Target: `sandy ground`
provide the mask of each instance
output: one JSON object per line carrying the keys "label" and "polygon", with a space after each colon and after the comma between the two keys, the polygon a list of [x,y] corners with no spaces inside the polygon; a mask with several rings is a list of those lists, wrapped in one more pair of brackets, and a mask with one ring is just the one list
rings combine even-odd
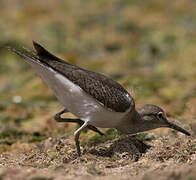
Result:
{"label": "sandy ground", "polygon": [[44,180],[79,179],[139,179],[144,180],[159,179],[163,180],[168,179],[181,180],[196,180],[196,143],[195,136],[187,137],[179,133],[175,135],[171,134],[168,136],[157,137],[149,141],[151,134],[144,134],[145,138],[142,142],[138,137],[132,136],[121,136],[116,134],[114,139],[93,145],[92,143],[82,144],[82,150],[83,152],[81,157],[77,157],[73,136],[70,135],[62,137],[50,137],[45,140],[38,143],[27,143],[13,144],[11,147],[9,152],[5,152],[0,155],[0,179],[6,180],[13,179],[18,180],[22,179],[37,180]]}

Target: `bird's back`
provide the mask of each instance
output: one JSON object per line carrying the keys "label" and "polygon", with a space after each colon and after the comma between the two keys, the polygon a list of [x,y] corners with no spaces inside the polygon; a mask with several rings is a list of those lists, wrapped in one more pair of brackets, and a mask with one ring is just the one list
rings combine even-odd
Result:
{"label": "bird's back", "polygon": [[84,69],[70,64],[65,61],[64,61],[53,55],[46,50],[41,46],[38,44],[34,42],[34,46],[37,52],[38,58],[39,56],[40,61],[46,64],[53,69],[66,77],[71,81],[81,87],[86,93],[90,95],[101,103],[106,107],[114,111],[119,112],[124,112],[131,107],[134,108],[135,104],[133,99],[129,93],[118,83],[111,79],[99,73],[94,72],[90,71]]}
{"label": "bird's back", "polygon": [[99,127],[115,127],[121,122],[123,118],[127,113],[131,113],[135,108],[134,101],[131,96],[121,85],[109,78],[101,74],[94,72],[92,72],[68,63],[51,54],[41,46],[34,42],[34,45],[36,52],[25,51],[25,52],[11,48],[9,49],[20,56],[35,69],[37,73],[46,83],[53,91],[58,100],[62,103],[61,104],[71,112],[82,120],[89,121],[89,124]]}

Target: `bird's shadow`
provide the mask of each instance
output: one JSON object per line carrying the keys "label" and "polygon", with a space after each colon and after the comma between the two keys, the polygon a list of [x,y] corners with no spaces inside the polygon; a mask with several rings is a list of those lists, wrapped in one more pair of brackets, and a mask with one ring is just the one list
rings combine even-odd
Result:
{"label": "bird's shadow", "polygon": [[141,155],[142,154],[146,152],[151,146],[146,144],[142,141],[137,139],[136,136],[127,136],[129,137],[122,138],[115,141],[107,148],[103,148],[103,147],[98,149],[94,147],[94,148],[89,150],[88,153],[98,156],[108,157],[112,157],[116,153],[122,156],[128,156],[135,157],[133,158],[137,161]]}

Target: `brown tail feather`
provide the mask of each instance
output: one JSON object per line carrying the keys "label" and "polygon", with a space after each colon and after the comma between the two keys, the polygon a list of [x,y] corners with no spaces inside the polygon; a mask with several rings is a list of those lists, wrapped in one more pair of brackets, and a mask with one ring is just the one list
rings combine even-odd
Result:
{"label": "brown tail feather", "polygon": [[[52,54],[39,44],[37,42],[33,41],[33,45],[36,51],[38,56],[42,59],[40,60],[46,61],[50,61],[54,60],[57,61],[61,61],[62,63],[62,60],[54,55]],[[63,62],[65,62],[64,60]]]}
{"label": "brown tail feather", "polygon": [[39,58],[35,56],[37,55],[33,54],[33,52],[27,51],[28,50],[24,49],[26,51],[18,50],[10,46],[7,46],[7,49],[18,55],[23,58],[30,58],[36,60]]}

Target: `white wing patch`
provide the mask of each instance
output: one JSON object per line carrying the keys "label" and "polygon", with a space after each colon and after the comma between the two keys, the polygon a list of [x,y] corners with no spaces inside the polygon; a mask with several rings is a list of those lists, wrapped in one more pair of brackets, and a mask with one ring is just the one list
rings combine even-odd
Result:
{"label": "white wing patch", "polygon": [[59,81],[60,83],[64,84],[65,88],[67,88],[68,91],[75,93],[81,93],[82,89],[81,88],[77,86],[69,80],[62,75],[57,73],[55,76]]}

